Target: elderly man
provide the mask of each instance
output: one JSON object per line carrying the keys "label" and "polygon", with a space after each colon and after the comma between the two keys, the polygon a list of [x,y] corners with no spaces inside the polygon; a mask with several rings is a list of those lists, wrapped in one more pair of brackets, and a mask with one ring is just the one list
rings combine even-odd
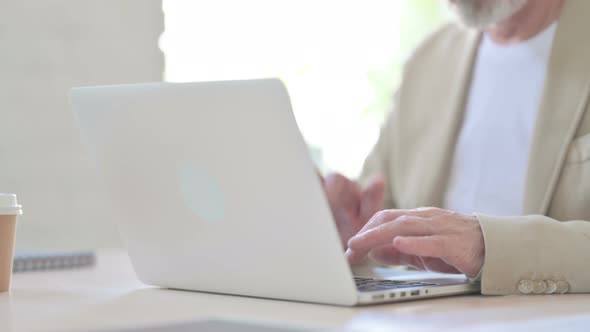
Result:
{"label": "elderly man", "polygon": [[447,0],[462,23],[445,25],[420,45],[405,66],[403,81],[396,95],[394,107],[373,150],[367,159],[359,184],[338,175],[326,176],[324,185],[349,261],[353,264],[362,263],[367,256],[383,264],[408,265],[431,271],[463,273],[472,278],[481,278],[483,294],[537,294],[590,292],[590,137],[590,0]]}

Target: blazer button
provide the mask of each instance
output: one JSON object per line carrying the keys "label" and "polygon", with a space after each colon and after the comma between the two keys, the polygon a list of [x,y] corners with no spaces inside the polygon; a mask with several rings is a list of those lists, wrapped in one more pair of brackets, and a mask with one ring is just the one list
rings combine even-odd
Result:
{"label": "blazer button", "polygon": [[556,288],[556,293],[563,294],[567,293],[569,289],[569,284],[565,281],[561,280],[556,282],[557,290]]}
{"label": "blazer button", "polygon": [[533,281],[529,280],[522,280],[519,282],[518,289],[522,294],[529,294],[534,291],[533,290],[534,286]]}
{"label": "blazer button", "polygon": [[533,293],[538,294],[543,294],[547,289],[547,284],[542,280],[537,280],[533,282]]}
{"label": "blazer button", "polygon": [[547,286],[547,288],[544,293],[547,294],[552,294],[556,292],[557,288],[557,283],[552,280],[545,280],[545,282]]}

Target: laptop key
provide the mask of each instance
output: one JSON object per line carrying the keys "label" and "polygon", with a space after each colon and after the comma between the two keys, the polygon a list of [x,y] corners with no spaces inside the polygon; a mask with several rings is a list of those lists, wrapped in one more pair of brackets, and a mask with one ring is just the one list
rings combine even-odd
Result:
{"label": "laptop key", "polygon": [[355,277],[354,279],[358,289],[365,292],[386,290],[389,289],[394,289],[407,288],[429,286],[435,286],[439,284],[417,281],[390,280],[367,278]]}

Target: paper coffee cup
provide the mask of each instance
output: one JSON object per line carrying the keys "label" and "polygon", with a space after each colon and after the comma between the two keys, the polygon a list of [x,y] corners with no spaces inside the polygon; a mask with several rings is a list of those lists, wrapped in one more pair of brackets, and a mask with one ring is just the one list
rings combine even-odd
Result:
{"label": "paper coffee cup", "polygon": [[16,224],[17,216],[22,214],[22,210],[21,206],[17,204],[17,197],[13,194],[0,194],[0,292],[5,292],[10,290],[10,286],[12,273],[16,231]]}

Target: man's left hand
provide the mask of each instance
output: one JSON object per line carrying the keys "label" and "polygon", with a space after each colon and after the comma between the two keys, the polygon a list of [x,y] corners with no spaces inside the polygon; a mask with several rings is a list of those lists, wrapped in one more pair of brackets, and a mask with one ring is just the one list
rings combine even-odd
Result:
{"label": "man's left hand", "polygon": [[378,213],[353,237],[349,240],[346,254],[351,264],[357,264],[365,259],[369,255],[378,262],[389,265],[409,265],[424,270],[447,273],[462,273],[470,277],[475,277],[480,271],[484,262],[485,246],[482,232],[478,219],[474,216],[470,216],[435,208],[424,208],[413,210],[386,210]]}

